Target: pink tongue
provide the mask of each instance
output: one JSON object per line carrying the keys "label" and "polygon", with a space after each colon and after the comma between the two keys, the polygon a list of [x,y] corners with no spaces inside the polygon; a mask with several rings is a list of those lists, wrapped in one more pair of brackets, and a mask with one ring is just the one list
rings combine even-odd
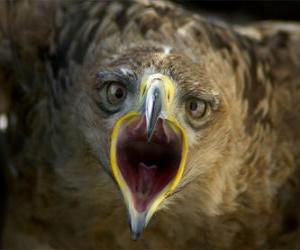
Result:
{"label": "pink tongue", "polygon": [[155,165],[151,165],[149,166],[142,162],[140,162],[138,166],[138,180],[136,188],[136,195],[135,206],[138,211],[143,211],[147,208],[146,207],[153,195],[154,194],[151,194],[154,188],[155,177],[157,170],[157,166]]}

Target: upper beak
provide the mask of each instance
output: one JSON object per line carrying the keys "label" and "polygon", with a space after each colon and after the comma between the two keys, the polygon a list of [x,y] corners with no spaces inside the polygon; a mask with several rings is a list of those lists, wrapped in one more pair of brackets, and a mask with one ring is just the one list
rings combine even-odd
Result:
{"label": "upper beak", "polygon": [[163,84],[161,79],[157,78],[154,78],[146,94],[145,103],[145,108],[146,126],[146,130],[147,140],[150,141],[154,131],[157,121],[161,114],[162,110],[163,101],[162,99],[164,95],[163,90]]}

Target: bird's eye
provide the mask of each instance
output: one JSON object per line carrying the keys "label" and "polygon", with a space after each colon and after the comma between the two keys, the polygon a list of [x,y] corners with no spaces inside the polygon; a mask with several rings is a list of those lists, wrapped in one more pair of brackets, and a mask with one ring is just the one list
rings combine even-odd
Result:
{"label": "bird's eye", "polygon": [[199,99],[193,98],[189,100],[187,100],[186,105],[185,107],[186,111],[191,118],[195,119],[199,119],[205,117],[206,114],[208,109],[208,105],[207,102],[204,101]]}
{"label": "bird's eye", "polygon": [[120,110],[123,106],[128,94],[126,86],[122,83],[117,81],[107,81],[102,84],[102,87],[98,88],[97,87],[99,97],[98,101],[102,110],[108,113],[114,113]]}
{"label": "bird's eye", "polygon": [[117,105],[123,102],[127,95],[127,91],[125,87],[120,83],[116,82],[111,82],[113,83],[108,84],[106,91],[107,91],[107,98],[108,102],[112,105]]}

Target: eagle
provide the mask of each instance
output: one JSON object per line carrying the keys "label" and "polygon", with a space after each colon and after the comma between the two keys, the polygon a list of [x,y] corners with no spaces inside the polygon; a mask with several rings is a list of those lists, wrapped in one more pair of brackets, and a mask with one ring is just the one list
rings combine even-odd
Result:
{"label": "eagle", "polygon": [[6,141],[2,146],[7,153],[0,171],[5,174],[7,194],[1,246],[7,249],[275,249],[299,249],[300,189],[300,24],[296,22],[266,21],[239,25],[212,18],[171,2],[142,0],[128,1],[46,1],[21,0],[0,2],[0,107],[2,120],[8,125],[2,128]]}

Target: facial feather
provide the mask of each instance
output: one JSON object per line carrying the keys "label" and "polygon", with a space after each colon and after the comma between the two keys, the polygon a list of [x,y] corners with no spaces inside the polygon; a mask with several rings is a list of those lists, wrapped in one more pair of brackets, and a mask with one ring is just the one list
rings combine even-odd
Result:
{"label": "facial feather", "polygon": [[[282,240],[274,240],[274,244],[269,241],[284,235],[286,217],[291,215],[297,220],[296,210],[300,206],[295,203],[299,180],[299,94],[299,25],[264,23],[246,27],[236,27],[221,23],[214,23],[167,2],[136,1],[132,2],[89,2],[79,4],[55,3],[56,9],[47,15],[50,25],[43,26],[38,15],[29,15],[30,9],[17,6],[13,13],[24,17],[13,21],[11,27],[17,37],[9,38],[19,51],[17,58],[23,70],[21,75],[17,67],[12,67],[12,92],[24,83],[28,88],[27,98],[16,99],[25,106],[18,105],[8,111],[18,119],[10,132],[20,131],[25,143],[17,146],[18,140],[11,139],[11,150],[21,178],[14,184],[5,237],[8,246],[22,246],[11,237],[16,234],[27,239],[29,224],[31,237],[41,239],[44,245],[75,248],[99,247],[106,248],[237,248],[260,248],[271,247]],[[175,95],[171,111],[187,134],[189,150],[184,174],[178,186],[162,203],[141,240],[134,245],[129,239],[125,207],[110,170],[109,149],[111,132],[118,119],[138,106],[140,94],[137,90],[142,78],[156,73],[167,75],[175,86]],[[133,73],[136,79],[130,83],[135,85],[125,105],[115,114],[106,113],[100,108],[106,95],[100,95],[97,76],[100,72],[107,72],[124,84]],[[189,98],[201,99],[208,103],[210,114],[205,121],[198,126],[191,126],[185,104]],[[39,28],[25,24],[27,15]],[[51,33],[51,41],[43,39],[45,30]],[[46,12],[43,8],[35,7],[37,14]],[[25,26],[30,32],[19,32]],[[0,74],[8,69],[0,66]],[[41,243],[37,239],[34,245],[40,247]],[[15,211],[21,203],[24,209]],[[7,63],[14,64],[8,58]]]}

